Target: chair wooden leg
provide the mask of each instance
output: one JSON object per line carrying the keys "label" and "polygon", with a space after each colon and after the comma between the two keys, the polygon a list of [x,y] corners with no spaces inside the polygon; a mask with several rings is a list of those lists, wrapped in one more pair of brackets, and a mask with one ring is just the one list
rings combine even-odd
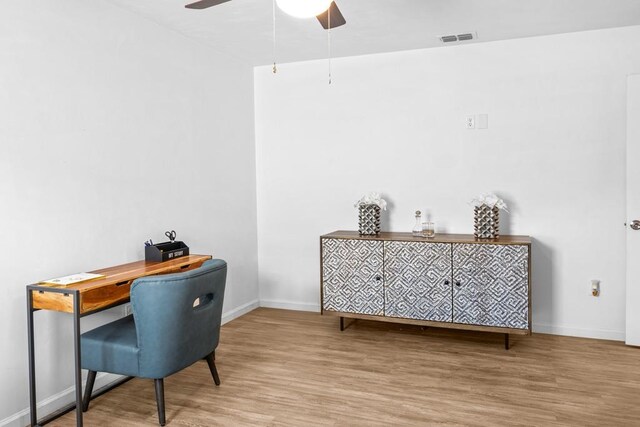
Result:
{"label": "chair wooden leg", "polygon": [[88,409],[91,396],[94,385],[97,372],[89,370],[88,373],[83,401],[83,407],[82,409],[85,413]]}
{"label": "chair wooden leg", "polygon": [[164,391],[164,386],[163,379],[155,379],[155,389],[157,405],[158,413],[159,425],[164,426],[166,422],[165,417]]}
{"label": "chair wooden leg", "polygon": [[220,386],[220,381],[216,367],[215,362],[215,352],[213,352],[208,355],[206,359],[213,378],[216,386]]}

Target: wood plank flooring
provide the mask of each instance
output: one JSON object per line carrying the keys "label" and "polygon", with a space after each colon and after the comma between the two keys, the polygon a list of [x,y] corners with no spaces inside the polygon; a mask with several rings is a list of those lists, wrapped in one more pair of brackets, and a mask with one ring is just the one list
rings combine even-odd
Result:
{"label": "wood plank flooring", "polygon": [[[165,380],[167,426],[494,426],[640,426],[640,349],[625,346],[622,342],[594,340],[538,334],[528,337],[512,337],[512,350],[504,351],[502,335],[363,321],[345,321],[349,326],[343,333],[338,330],[338,318],[311,313],[260,308],[223,326],[216,359],[222,385],[215,388],[205,361],[200,362]],[[153,384],[151,380],[135,379],[93,401],[85,417],[85,426],[158,426]],[[55,426],[76,425],[73,412],[49,424]]]}

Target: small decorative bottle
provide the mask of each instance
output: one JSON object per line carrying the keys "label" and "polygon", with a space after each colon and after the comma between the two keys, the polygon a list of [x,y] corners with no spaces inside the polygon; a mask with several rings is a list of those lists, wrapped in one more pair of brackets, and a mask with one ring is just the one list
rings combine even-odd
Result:
{"label": "small decorative bottle", "polygon": [[423,236],[422,227],[421,210],[420,212],[419,210],[415,212],[415,219],[416,221],[414,226],[412,230],[412,233],[414,237],[421,237]]}

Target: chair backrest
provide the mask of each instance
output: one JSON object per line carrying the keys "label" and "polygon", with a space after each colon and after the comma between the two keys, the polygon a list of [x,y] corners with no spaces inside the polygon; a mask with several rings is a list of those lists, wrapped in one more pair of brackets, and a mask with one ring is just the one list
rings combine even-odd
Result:
{"label": "chair backrest", "polygon": [[217,259],[205,262],[200,268],[181,273],[144,277],[134,281],[131,288],[131,304],[136,327],[139,352],[139,368],[140,376],[150,378],[163,378],[188,366],[211,353],[218,346],[227,269],[226,261]]}

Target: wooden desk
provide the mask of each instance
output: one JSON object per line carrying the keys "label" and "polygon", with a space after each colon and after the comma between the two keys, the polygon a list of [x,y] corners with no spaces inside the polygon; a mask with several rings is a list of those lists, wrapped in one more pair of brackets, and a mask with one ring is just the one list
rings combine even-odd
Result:
{"label": "wooden desk", "polygon": [[[140,261],[93,271],[91,272],[106,275],[102,278],[68,286],[51,285],[39,283],[27,286],[28,335],[29,357],[30,418],[32,427],[39,425],[37,417],[36,396],[34,329],[34,312],[40,310],[51,310],[73,314],[74,322],[75,381],[76,391],[76,402],[68,407],[63,413],[76,407],[76,414],[77,426],[82,426],[82,385],[80,339],[80,318],[124,303],[129,301],[131,284],[136,278],[160,274],[165,274],[191,270],[199,267],[207,260],[211,259],[211,255],[190,255],[164,262],[152,262]],[[43,423],[51,420],[47,418]]]}

